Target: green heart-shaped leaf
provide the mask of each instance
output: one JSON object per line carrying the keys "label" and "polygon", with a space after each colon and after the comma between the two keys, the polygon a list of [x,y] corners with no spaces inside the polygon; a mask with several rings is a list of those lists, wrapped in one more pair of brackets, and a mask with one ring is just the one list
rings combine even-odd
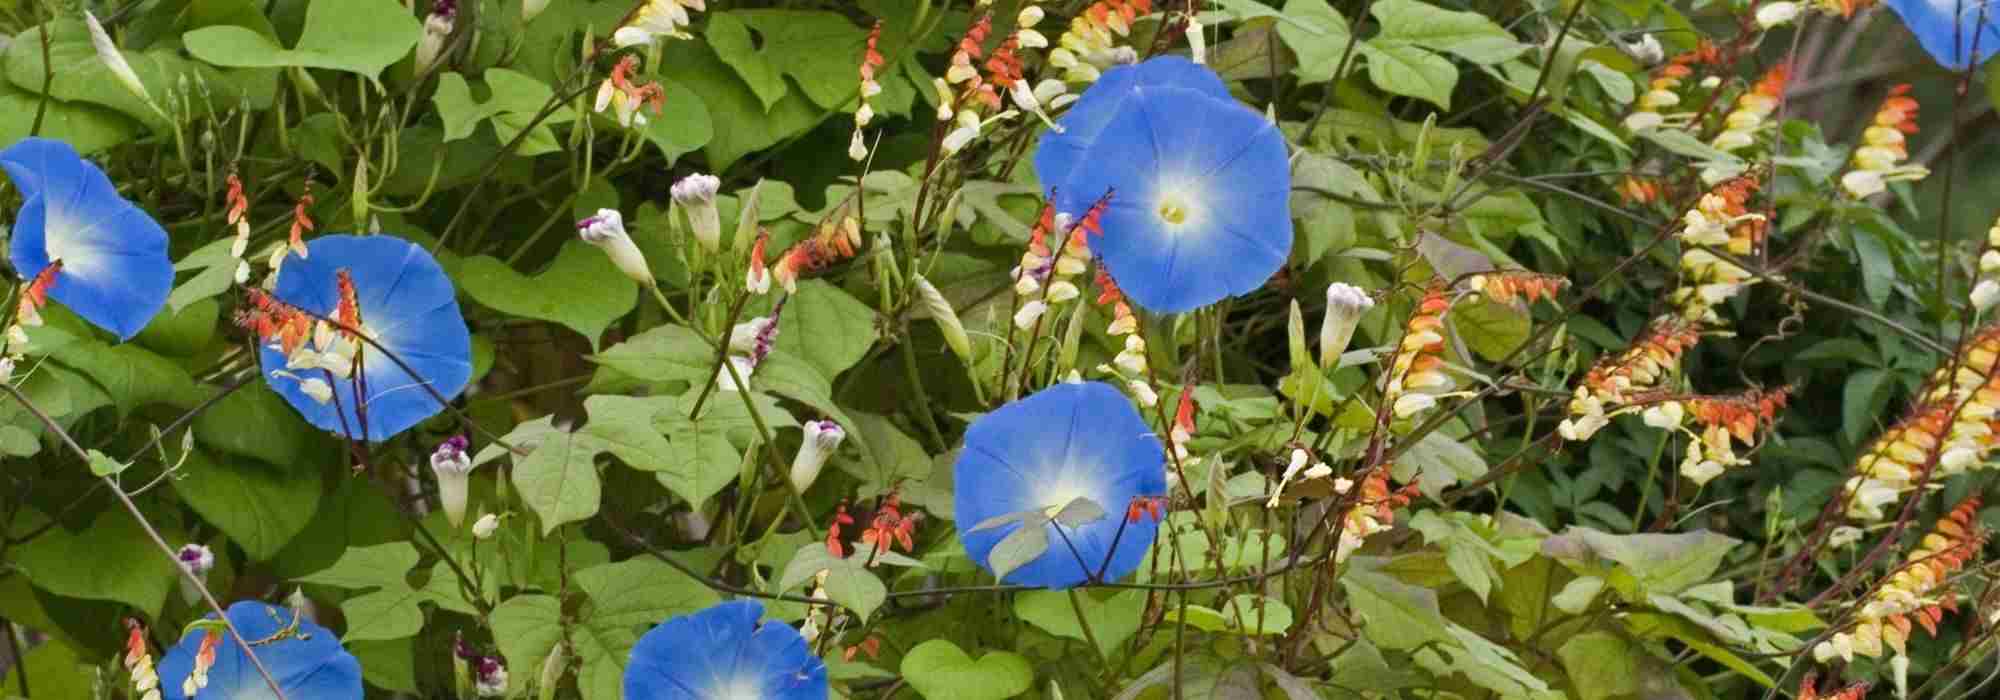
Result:
{"label": "green heart-shaped leaf", "polygon": [[1031,686],[1034,674],[1030,663],[1020,655],[1005,651],[992,651],[975,661],[956,645],[944,639],[932,639],[919,645],[906,654],[900,667],[902,673],[923,697],[934,700],[1003,700],[1026,692]]}
{"label": "green heart-shaped leaf", "polygon": [[217,66],[266,68],[293,67],[321,68],[360,74],[372,79],[415,48],[423,28],[406,7],[394,0],[317,0],[308,6],[303,33],[295,47],[288,50],[271,38],[240,26],[210,26],[187,33],[183,38],[187,48],[195,57]]}
{"label": "green heart-shaped leaf", "polygon": [[458,281],[463,290],[482,305],[507,314],[558,323],[585,336],[595,348],[604,329],[634,308],[638,297],[638,284],[618,271],[604,253],[579,240],[565,244],[554,261],[533,278],[518,273],[496,258],[482,256],[466,259],[459,268]]}

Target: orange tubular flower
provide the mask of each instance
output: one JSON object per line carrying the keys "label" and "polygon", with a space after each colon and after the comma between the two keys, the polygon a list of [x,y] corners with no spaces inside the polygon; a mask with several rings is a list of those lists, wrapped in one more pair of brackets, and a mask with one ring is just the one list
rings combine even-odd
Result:
{"label": "orange tubular flower", "polygon": [[1917,115],[1919,106],[1915,99],[1908,96],[1909,84],[1899,84],[1891,89],[1863,136],[1863,145],[1855,150],[1850,163],[1852,169],[1841,177],[1842,188],[1854,198],[1864,198],[1883,191],[1889,182],[1923,179],[1930,172],[1921,165],[1903,165],[1902,161],[1908,158],[1906,136],[1917,133]]}
{"label": "orange tubular flower", "polygon": [[877,20],[868,35],[859,67],[859,106],[855,114],[855,128],[850,142],[849,157],[857,161],[864,160],[868,152],[862,130],[875,117],[871,99],[883,90],[876,80],[876,71],[884,65],[885,60],[877,48],[882,30],[882,22]]}
{"label": "orange tubular flower", "polygon": [[1733,257],[1749,256],[1762,244],[1766,223],[1763,216],[1748,211],[1748,202],[1760,186],[1755,178],[1746,176],[1732,179],[1719,184],[1682,217],[1683,226],[1677,235],[1683,246],[1680,262],[1682,283],[1672,294],[1672,302],[1688,320],[1706,323],[1718,323],[1714,307],[1733,297],[1753,281],[1751,272],[1708,250],[1719,248]]}
{"label": "orange tubular flower", "polygon": [[129,630],[125,653],[122,660],[131,678],[134,691],[141,700],[160,700],[159,678],[147,644],[144,626],[135,619],[127,618],[125,624]]}
{"label": "orange tubular flower", "polygon": [[836,513],[829,524],[827,537],[825,543],[828,550],[835,557],[842,558],[846,556],[840,535],[841,528],[845,525],[852,525],[854,520],[847,510],[847,504],[843,502],[838,505]]}
{"label": "orange tubular flower", "polygon": [[1530,304],[1542,299],[1552,299],[1570,283],[1561,275],[1539,273],[1521,270],[1509,270],[1472,276],[1467,283],[1476,292],[1494,300],[1511,304],[1524,301]]}
{"label": "orange tubular flower", "polygon": [[759,227],[759,232],[752,247],[746,273],[746,287],[748,291],[760,295],[769,292],[771,278],[766,263],[766,251],[770,236],[768,229]]}
{"label": "orange tubular flower", "polygon": [[906,552],[913,551],[913,538],[914,528],[921,519],[921,514],[903,515],[900,510],[900,498],[898,493],[892,490],[884,498],[860,539],[862,543],[873,545],[880,552],[892,551],[898,544]]}
{"label": "orange tubular flower", "polygon": [[788,293],[795,293],[798,278],[802,275],[818,270],[855,255],[859,244],[859,222],[853,216],[844,216],[836,224],[831,218],[822,224],[817,234],[795,244],[784,253],[774,267],[772,274]]}
{"label": "orange tubular flower", "polygon": [[1870,595],[1855,614],[1856,621],[1850,630],[1837,633],[1814,648],[1814,657],[1822,663],[1838,658],[1850,662],[1854,656],[1881,657],[1885,646],[1899,656],[1906,655],[1905,645],[1914,622],[1934,636],[1945,611],[1956,609],[1956,592],[1949,590],[1949,579],[1975,557],[1986,542],[1986,534],[1975,525],[1980,501],[1975,497],[1967,499],[1938,521],[1901,566]]}
{"label": "orange tubular flower", "polygon": [[47,295],[54,285],[63,265],[62,260],[54,260],[44,267],[25,288],[17,305],[16,323],[21,326],[34,327],[42,325],[42,320],[38,311],[47,305]]}
{"label": "orange tubular flower", "polygon": [[301,258],[306,258],[308,253],[301,234],[314,230],[315,225],[307,210],[314,204],[314,199],[308,182],[306,190],[295,205],[292,222],[289,233],[289,245],[292,251]]}
{"label": "orange tubular flower", "polygon": [[[1390,465],[1382,464],[1369,471],[1360,481],[1361,491],[1355,504],[1345,513],[1334,563],[1342,562],[1370,536],[1391,529],[1394,524],[1394,509],[1406,506],[1418,492],[1414,483],[1392,491],[1389,482]],[[1354,485],[1344,478],[1336,481],[1334,489],[1338,493],[1344,494]]]}
{"label": "orange tubular flower", "polygon": [[1622,179],[1616,189],[1625,202],[1633,204],[1649,204],[1659,199],[1661,187],[1657,181],[1632,175],[1628,175]]}
{"label": "orange tubular flower", "polygon": [[1565,440],[1576,441],[1586,440],[1609,422],[1610,415],[1637,395],[1655,389],[1666,376],[1677,369],[1680,357],[1699,340],[1699,328],[1693,323],[1677,315],[1669,314],[1655,318],[1629,347],[1617,354],[1600,359],[1586,374],[1575,390],[1568,407],[1570,415],[1559,424],[1558,431]]}
{"label": "orange tubular flower", "polygon": [[663,89],[657,82],[640,85],[633,83],[631,77],[637,69],[637,57],[627,54],[615,65],[605,81],[601,84],[596,96],[594,111],[601,113],[610,108],[621,126],[629,127],[635,124],[644,125],[647,119],[640,112],[640,107],[647,107],[657,116],[663,112],[665,95]]}
{"label": "orange tubular flower", "polygon": [[1754,145],[1756,134],[1782,101],[1790,73],[1790,64],[1781,62],[1769,70],[1764,77],[1747,92],[1738,98],[1735,107],[1725,116],[1725,129],[1712,140],[1712,146],[1722,151],[1736,151]]}
{"label": "orange tubular flower", "polygon": [[250,288],[247,292],[251,308],[240,311],[236,320],[237,324],[255,334],[261,342],[277,345],[288,356],[300,347],[312,334],[313,319],[295,308],[277,299],[261,289]]}
{"label": "orange tubular flower", "polygon": [[1816,674],[1809,672],[1801,682],[1797,700],[1864,700],[1871,684],[1861,682],[1852,684],[1843,689],[1826,694],[1821,694],[1816,687]]}
{"label": "orange tubular flower", "polygon": [[1443,353],[1445,336],[1444,319],[1452,304],[1444,285],[1434,283],[1419,302],[1415,311],[1408,320],[1391,366],[1383,400],[1399,419],[1410,418],[1435,406],[1438,398],[1451,390],[1455,383],[1444,371]]}
{"label": "orange tubular flower", "polygon": [[227,185],[226,202],[228,207],[225,221],[228,225],[243,227],[247,226],[245,219],[249,205],[242,182],[236,173],[232,172],[227,176]]}

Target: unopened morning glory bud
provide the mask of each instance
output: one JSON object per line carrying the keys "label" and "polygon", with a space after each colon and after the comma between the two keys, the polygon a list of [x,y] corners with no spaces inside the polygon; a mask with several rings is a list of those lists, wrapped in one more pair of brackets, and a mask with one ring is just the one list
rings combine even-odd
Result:
{"label": "unopened morning glory bud", "polygon": [[436,0],[424,24],[424,32],[416,48],[414,68],[417,75],[425,75],[432,69],[443,50],[445,42],[454,29],[456,14],[456,0]]}
{"label": "unopened morning glory bud", "polygon": [[496,532],[499,524],[498,517],[494,514],[488,513],[481,516],[472,526],[472,533],[475,538],[481,540],[490,539]]}
{"label": "unopened morning glory bud", "polygon": [[1329,286],[1326,293],[1328,303],[1320,331],[1320,348],[1319,363],[1322,369],[1331,369],[1348,346],[1362,314],[1374,305],[1373,299],[1362,289],[1348,284],[1336,282]]}
{"label": "unopened morning glory bud", "polygon": [[[194,542],[180,548],[176,554],[176,561],[195,579],[205,583],[206,577],[215,564],[215,557],[208,547]],[[180,576],[179,583],[184,599],[191,607],[201,601],[200,589],[193,580]]]}
{"label": "unopened morning glory bud", "polygon": [[309,622],[316,622],[316,605],[303,594],[302,588],[296,588],[287,598],[287,606],[297,613],[300,618]]}
{"label": "unopened morning glory bud", "polygon": [[625,230],[620,212],[614,209],[600,209],[596,214],[577,223],[579,236],[582,240],[603,250],[617,268],[628,277],[644,286],[650,287],[656,284],[647,262]]}
{"label": "unopened morning glory bud", "polygon": [[1191,15],[1188,19],[1185,34],[1190,46],[1192,63],[1205,64],[1206,44],[1203,25]]}
{"label": "unopened morning glory bud", "polygon": [[676,205],[683,208],[695,237],[705,250],[712,252],[717,250],[720,242],[720,220],[714,199],[721,184],[719,178],[706,174],[694,174],[680,180],[671,187],[671,196]]}
{"label": "unopened morning glory bud", "polygon": [[916,274],[913,280],[918,299],[923,308],[938,325],[949,348],[963,361],[970,363],[974,358],[970,340],[961,320],[949,302],[931,282],[920,274]]}
{"label": "unopened morning glory bud", "polygon": [[538,684],[538,699],[543,700],[553,700],[562,678],[568,667],[568,647],[566,643],[558,641],[545,660],[539,675]]}
{"label": "unopened morning glory bud", "polygon": [[123,87],[157,111],[159,110],[144,85],[100,22],[92,13],[85,11],[86,22],[97,57],[108,68]]}
{"label": "unopened morning glory bud", "polygon": [[828,458],[835,452],[845,437],[844,430],[835,422],[829,420],[807,421],[803,427],[805,435],[791,468],[790,477],[795,488],[803,493],[815,481]]}
{"label": "unopened morning glory bud", "polygon": [[469,474],[473,467],[470,457],[466,453],[468,442],[464,436],[453,436],[439,445],[430,457],[430,462],[437,480],[441,503],[452,526],[457,527],[461,524],[467,502]]}

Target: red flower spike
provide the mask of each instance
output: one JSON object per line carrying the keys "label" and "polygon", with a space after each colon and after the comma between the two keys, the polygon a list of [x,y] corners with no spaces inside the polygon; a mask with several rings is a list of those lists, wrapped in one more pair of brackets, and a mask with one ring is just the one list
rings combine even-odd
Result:
{"label": "red flower spike", "polygon": [[882,22],[878,19],[874,24],[867,38],[860,69],[863,78],[873,80],[875,69],[882,67],[886,61],[878,49],[878,45],[883,27]]}
{"label": "red flower spike", "polygon": [[226,201],[228,208],[225,220],[227,224],[234,225],[243,220],[247,213],[249,203],[245,194],[243,185],[238,175],[233,172],[227,176],[227,188]]}
{"label": "red flower spike", "polygon": [[343,268],[336,271],[339,299],[336,311],[335,318],[343,325],[349,328],[358,330],[361,326],[361,321],[357,293],[348,269]]}
{"label": "red flower spike", "polygon": [[843,525],[853,525],[854,519],[847,513],[847,504],[843,502],[837,506],[837,511],[829,525],[826,545],[829,552],[838,559],[846,556],[840,537],[840,530]]}
{"label": "red flower spike", "polygon": [[38,310],[47,305],[47,295],[54,285],[63,265],[62,260],[55,260],[43,268],[29,284],[23,294],[22,304],[24,308],[31,306],[33,310]]}
{"label": "red flower spike", "polygon": [[126,653],[124,657],[124,665],[129,668],[138,663],[140,659],[149,655],[144,626],[135,618],[126,618],[124,623],[128,630],[128,638],[126,644]]}
{"label": "red flower spike", "polygon": [[1128,523],[1133,524],[1139,523],[1142,517],[1151,517],[1154,522],[1160,522],[1163,518],[1168,505],[1166,497],[1152,497],[1140,496],[1135,498],[1129,503],[1126,518]]}
{"label": "red flower spike", "polygon": [[308,180],[305,191],[294,207],[293,218],[289,233],[289,245],[293,252],[302,258],[307,257],[307,249],[302,238],[303,233],[314,230],[315,224],[309,215],[308,209],[315,203]]}

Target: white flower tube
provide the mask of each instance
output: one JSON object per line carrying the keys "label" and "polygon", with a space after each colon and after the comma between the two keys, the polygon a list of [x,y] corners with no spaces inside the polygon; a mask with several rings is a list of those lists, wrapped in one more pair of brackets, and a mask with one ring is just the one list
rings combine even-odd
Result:
{"label": "white flower tube", "polygon": [[805,435],[791,468],[790,479],[797,490],[804,492],[816,480],[826,461],[834,453],[845,438],[845,431],[836,423],[829,420],[807,421],[803,428]]}
{"label": "white flower tube", "polygon": [[721,184],[719,178],[712,175],[698,173],[681,179],[671,187],[670,194],[675,204],[682,208],[689,221],[692,233],[705,250],[713,252],[718,249],[720,242],[720,218],[714,199]]}
{"label": "white flower tube", "polygon": [[1374,305],[1374,301],[1364,290],[1348,284],[1336,282],[1329,286],[1326,293],[1328,306],[1320,330],[1320,348],[1319,363],[1323,370],[1333,368],[1350,343],[1362,314]]}
{"label": "white flower tube", "polygon": [[614,209],[601,209],[593,216],[579,221],[577,225],[580,239],[603,250],[618,269],[628,277],[644,286],[650,287],[656,284],[647,261],[632,241],[624,228],[621,213]]}
{"label": "white flower tube", "polygon": [[431,70],[442,53],[446,40],[455,28],[456,8],[456,0],[437,0],[423,26],[423,33],[415,50],[414,67],[416,75],[425,75]]}
{"label": "white flower tube", "polygon": [[429,459],[437,480],[441,504],[451,525],[455,528],[461,525],[468,498],[469,474],[474,466],[466,453],[467,441],[463,436],[454,436],[439,445]]}

